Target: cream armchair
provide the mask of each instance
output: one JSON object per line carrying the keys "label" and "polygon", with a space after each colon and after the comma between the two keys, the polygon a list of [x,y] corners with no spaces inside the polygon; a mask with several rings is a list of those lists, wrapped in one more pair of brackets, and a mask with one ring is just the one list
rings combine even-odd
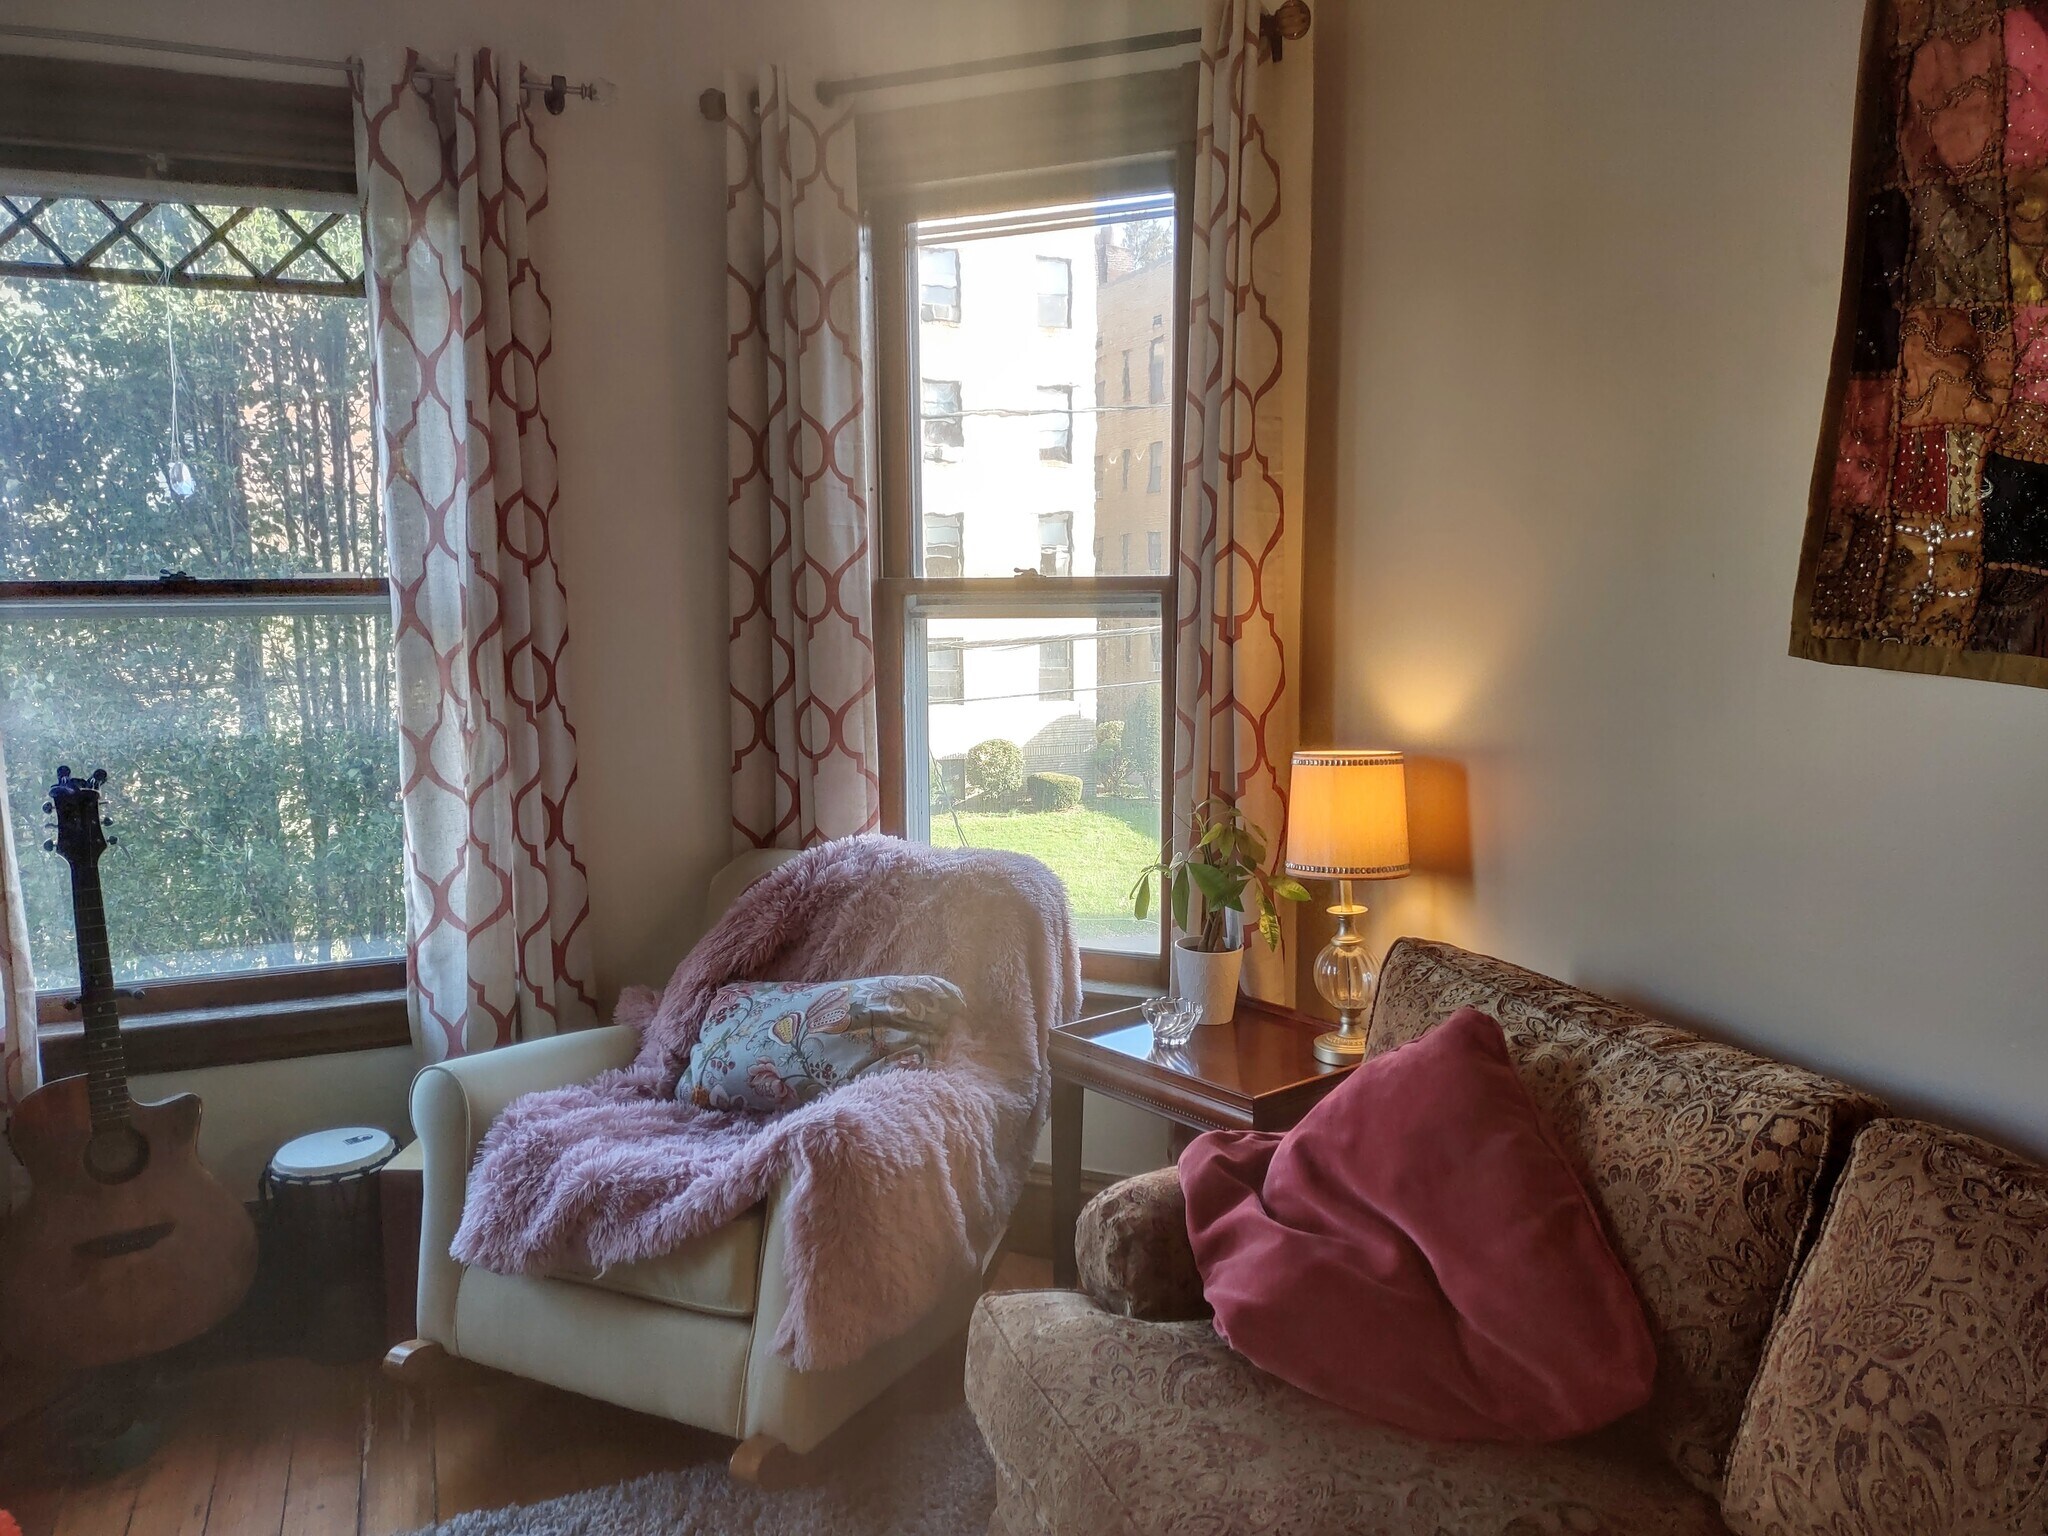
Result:
{"label": "cream armchair", "polygon": [[[779,1194],[730,1225],[656,1259],[599,1273],[567,1268],[544,1278],[501,1275],[457,1263],[448,1252],[464,1209],[468,1173],[484,1133],[509,1103],[523,1093],[581,1082],[632,1060],[638,1042],[634,1029],[616,1026],[566,1034],[431,1066],[418,1073],[412,1089],[412,1118],[425,1153],[416,1340],[394,1349],[386,1364],[401,1375],[443,1353],[739,1439],[731,1464],[733,1474],[756,1482],[772,1476],[777,1464],[809,1451],[915,1364],[964,1330],[982,1285],[964,1281],[916,1329],[879,1347],[853,1366],[823,1371],[797,1371],[770,1347],[787,1304],[783,1258],[787,1240],[786,1208]],[[714,920],[743,888],[791,854],[745,854],[714,877],[707,905]]]}

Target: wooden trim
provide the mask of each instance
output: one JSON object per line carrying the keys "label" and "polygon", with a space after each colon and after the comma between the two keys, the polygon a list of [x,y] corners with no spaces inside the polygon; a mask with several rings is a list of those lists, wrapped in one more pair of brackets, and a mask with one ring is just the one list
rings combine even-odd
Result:
{"label": "wooden trim", "polygon": [[[934,195],[935,189],[1033,176],[1083,178],[1083,197],[1099,196],[1098,187],[1117,187],[1117,165],[1174,155],[1194,139],[1198,114],[1199,67],[1191,62],[1136,72],[905,107],[858,112],[859,184],[870,193]],[[944,213],[964,212],[965,207],[947,206]]]}
{"label": "wooden trim", "polygon": [[[912,597],[962,600],[998,616],[1083,616],[1105,599],[1143,595],[1157,600],[1161,629],[1160,787],[1163,817],[1170,817],[1179,614],[1177,557],[1159,576],[1012,577],[928,579],[915,575],[921,517],[916,382],[920,376],[911,226],[921,220],[1051,205],[1170,187],[1175,202],[1174,398],[1185,398],[1187,289],[1190,260],[1195,69],[1186,66],[1079,90],[1026,91],[945,110],[862,114],[863,189],[874,197],[867,206],[877,358],[877,482],[870,542],[878,554],[872,600],[876,639],[882,830],[901,837],[907,828],[905,607]],[[1158,951],[1150,956],[1084,949],[1082,974],[1089,982],[1158,989],[1168,980],[1170,934],[1166,904],[1160,903]],[[1171,411],[1167,543],[1177,548],[1184,411]],[[1114,134],[1073,137],[1077,111],[1099,107],[1121,101]],[[926,130],[964,109],[971,123],[935,140]],[[912,144],[920,155],[914,181],[893,164]],[[962,152],[953,141],[982,132],[992,120],[1005,126]],[[871,176],[870,152],[892,169]],[[943,166],[929,151],[944,141]]]}
{"label": "wooden trim", "polygon": [[[121,1013],[128,1019],[163,1013],[189,1013],[400,991],[405,987],[406,964],[402,957],[151,981],[137,983],[120,998]],[[38,992],[38,1022],[45,1028],[78,1020],[78,990],[73,989]]]}
{"label": "wooden trim", "polygon": [[[313,996],[139,1015],[123,1022],[123,1043],[131,1076],[405,1046],[411,1039],[405,991],[401,988]],[[38,1030],[43,1072],[46,1081],[83,1072],[83,1024],[74,1020]]]}
{"label": "wooden trim", "polygon": [[180,575],[150,579],[34,580],[0,580],[0,606],[55,616],[87,616],[110,606],[168,614],[215,614],[227,609],[262,612],[289,611],[382,612],[390,602],[390,585],[386,577],[319,574],[285,578],[196,578]]}
{"label": "wooden trim", "polygon": [[346,84],[313,84],[13,53],[0,54],[0,163],[13,170],[145,180],[152,185],[195,184],[221,188],[274,189],[297,192],[356,197],[353,107]]}
{"label": "wooden trim", "polygon": [[[1138,998],[1155,994],[1167,984],[1169,968],[1162,926],[1161,953],[1154,955],[1134,954],[1129,952],[1083,949],[1083,973],[1088,995],[1116,996],[1112,989],[1135,989]],[[1118,999],[1111,1006],[1127,1006],[1131,999]]]}
{"label": "wooden trim", "polygon": [[820,81],[816,91],[821,104],[830,105],[844,96],[916,85],[1020,71],[1083,61],[1200,45],[1202,38],[1201,28],[1143,34],[952,64],[902,69],[888,72]]}

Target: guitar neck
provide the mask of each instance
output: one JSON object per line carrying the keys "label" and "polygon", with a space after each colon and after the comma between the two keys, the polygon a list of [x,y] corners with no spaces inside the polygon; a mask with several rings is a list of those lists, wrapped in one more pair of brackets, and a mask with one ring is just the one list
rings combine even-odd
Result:
{"label": "guitar neck", "polygon": [[80,978],[80,1002],[91,1121],[96,1129],[128,1121],[131,1101],[120,1022],[114,998],[114,982],[98,863],[74,862],[71,867],[72,897]]}

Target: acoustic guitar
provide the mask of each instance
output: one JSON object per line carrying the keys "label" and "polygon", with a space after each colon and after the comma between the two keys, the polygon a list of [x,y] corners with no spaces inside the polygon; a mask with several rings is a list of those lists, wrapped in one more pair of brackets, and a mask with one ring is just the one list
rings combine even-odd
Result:
{"label": "acoustic guitar", "polygon": [[105,1365],[154,1353],[195,1338],[233,1311],[253,1281],[257,1253],[254,1226],[246,1209],[203,1168],[196,1151],[201,1102],[189,1093],[158,1103],[138,1104],[129,1091],[98,864],[108,843],[99,805],[104,769],[80,780],[60,766],[47,808],[57,816],[54,848],[70,865],[87,1072],[43,1085],[17,1106],[7,1139],[33,1181],[28,1203],[0,1224],[0,1352],[38,1363],[74,1367]]}

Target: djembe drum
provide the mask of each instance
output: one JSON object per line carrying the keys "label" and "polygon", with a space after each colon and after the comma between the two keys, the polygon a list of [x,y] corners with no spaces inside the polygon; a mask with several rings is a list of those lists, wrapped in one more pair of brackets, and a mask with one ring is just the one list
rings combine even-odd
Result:
{"label": "djembe drum", "polygon": [[273,1158],[263,1178],[262,1192],[281,1269],[281,1300],[299,1330],[308,1357],[334,1363],[373,1356],[382,1350],[381,1237],[377,1172],[397,1154],[398,1146],[390,1134],[372,1127],[349,1127],[308,1134],[284,1145]]}

